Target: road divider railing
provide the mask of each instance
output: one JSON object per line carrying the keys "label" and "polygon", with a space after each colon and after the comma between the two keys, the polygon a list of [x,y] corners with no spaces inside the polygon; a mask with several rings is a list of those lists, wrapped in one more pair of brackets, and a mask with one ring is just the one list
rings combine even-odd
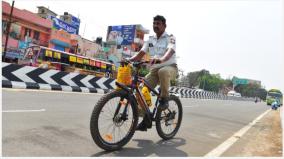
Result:
{"label": "road divider railing", "polygon": [[[79,73],[71,72],[63,72],[63,71],[47,69],[29,66],[26,66],[8,63],[2,62],[2,87],[8,88],[31,89],[55,90],[60,91],[80,92],[95,93],[105,93],[115,88],[115,79],[102,77],[98,77],[91,75],[84,75]],[[170,91],[179,94],[181,98],[191,98],[204,99],[239,100],[248,100],[252,101],[252,98],[236,97],[229,97],[225,95],[213,92],[203,91],[198,90],[184,87],[178,87],[174,86],[170,87]]]}

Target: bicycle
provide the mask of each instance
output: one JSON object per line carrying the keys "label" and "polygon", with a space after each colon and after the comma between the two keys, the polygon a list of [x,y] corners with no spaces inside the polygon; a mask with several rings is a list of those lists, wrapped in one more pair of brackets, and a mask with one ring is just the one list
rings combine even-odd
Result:
{"label": "bicycle", "polygon": [[[101,98],[95,106],[91,116],[90,127],[91,135],[95,143],[101,148],[107,151],[119,150],[130,141],[134,134],[138,123],[138,104],[145,113],[145,117],[148,128],[152,128],[152,122],[156,122],[156,129],[158,134],[162,139],[167,140],[173,138],[179,130],[182,119],[182,106],[181,102],[177,96],[170,94],[169,99],[169,107],[164,110],[158,109],[158,106],[160,97],[160,93],[150,86],[143,78],[139,76],[139,71],[143,63],[149,63],[150,62],[144,61],[139,62],[133,62],[132,65],[135,71],[132,75],[132,81],[131,85],[126,85],[116,82],[116,84],[119,89],[109,92]],[[157,97],[153,110],[148,107],[139,86],[142,82],[150,91],[154,93]],[[108,120],[111,124],[106,124]]]}

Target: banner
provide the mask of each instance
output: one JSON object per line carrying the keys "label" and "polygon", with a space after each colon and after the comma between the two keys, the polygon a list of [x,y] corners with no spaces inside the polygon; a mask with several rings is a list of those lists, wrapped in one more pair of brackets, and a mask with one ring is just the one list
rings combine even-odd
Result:
{"label": "banner", "polygon": [[90,60],[90,64],[91,66],[95,66],[95,61],[94,60]]}
{"label": "banner", "polygon": [[72,25],[79,30],[80,23],[80,19],[76,17],[72,16],[71,21],[71,25]]}
{"label": "banner", "polygon": [[69,56],[69,61],[72,62],[76,62],[76,58],[77,60],[76,56]]}
{"label": "banner", "polygon": [[61,29],[65,30],[66,31],[71,34],[78,34],[79,28],[77,28],[57,18],[53,16],[49,16],[52,21],[53,19],[53,27],[58,30]]}
{"label": "banner", "polygon": [[136,25],[122,25],[120,26],[109,26],[108,29],[107,41],[109,42],[113,42],[118,45],[129,45],[133,43],[134,41]]}
{"label": "banner", "polygon": [[7,48],[6,54],[6,58],[14,59],[18,58],[16,59],[23,59],[24,57],[24,50],[22,49],[11,48]]}
{"label": "banner", "polygon": [[61,59],[61,53],[57,52],[54,52],[54,58],[59,59]]}
{"label": "banner", "polygon": [[77,57],[77,63],[83,64],[83,58]]}
{"label": "banner", "polygon": [[45,56],[48,57],[52,57],[52,51],[50,50],[46,50],[45,52]]}
{"label": "banner", "polygon": [[83,59],[83,63],[89,65],[89,59]]}

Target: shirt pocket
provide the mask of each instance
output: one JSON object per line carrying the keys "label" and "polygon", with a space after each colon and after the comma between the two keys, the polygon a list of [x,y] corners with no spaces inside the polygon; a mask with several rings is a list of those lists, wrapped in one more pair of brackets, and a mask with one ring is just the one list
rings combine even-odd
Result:
{"label": "shirt pocket", "polygon": [[167,48],[167,43],[163,42],[165,43],[160,43],[155,46],[155,51],[157,55],[162,56],[163,56]]}

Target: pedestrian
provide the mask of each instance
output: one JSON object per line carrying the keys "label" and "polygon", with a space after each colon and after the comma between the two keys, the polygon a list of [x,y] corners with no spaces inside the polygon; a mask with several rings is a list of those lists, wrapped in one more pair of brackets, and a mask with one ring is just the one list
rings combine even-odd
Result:
{"label": "pedestrian", "polygon": [[276,98],[272,104],[271,105],[271,106],[273,110],[278,110],[276,109],[280,106],[280,102],[278,98]]}

